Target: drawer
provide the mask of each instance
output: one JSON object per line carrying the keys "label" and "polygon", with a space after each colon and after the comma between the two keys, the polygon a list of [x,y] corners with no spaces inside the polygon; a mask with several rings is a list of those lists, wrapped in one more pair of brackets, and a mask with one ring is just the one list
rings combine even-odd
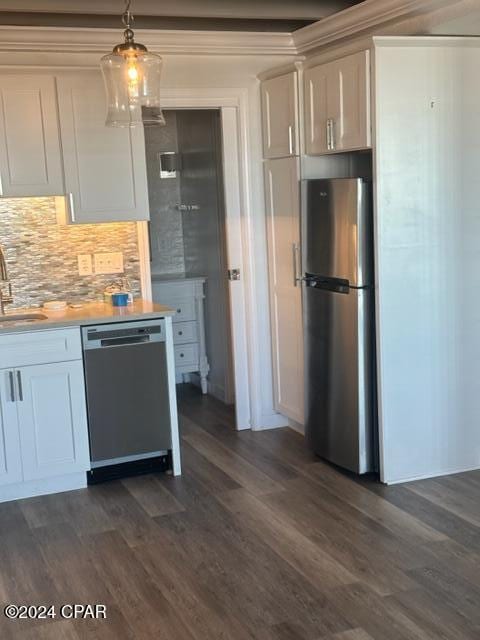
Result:
{"label": "drawer", "polygon": [[80,360],[82,356],[80,329],[76,326],[75,328],[28,332],[22,332],[0,335],[0,368],[7,368],[75,360]]}
{"label": "drawer", "polygon": [[198,341],[197,322],[178,322],[173,325],[173,336],[174,344],[181,344],[197,342]]}
{"label": "drawer", "polygon": [[174,347],[175,359],[175,366],[179,368],[187,366],[198,366],[199,357],[199,353],[198,344],[187,344],[185,345],[178,345]]}
{"label": "drawer", "polygon": [[167,305],[169,305],[172,300],[185,299],[194,299],[196,294],[196,289],[195,282],[190,281],[158,282],[154,280],[152,284],[152,290],[155,300]]}
{"label": "drawer", "polygon": [[172,319],[173,323],[179,322],[194,321],[196,320],[195,300],[189,300],[171,301],[168,303],[176,312]]}

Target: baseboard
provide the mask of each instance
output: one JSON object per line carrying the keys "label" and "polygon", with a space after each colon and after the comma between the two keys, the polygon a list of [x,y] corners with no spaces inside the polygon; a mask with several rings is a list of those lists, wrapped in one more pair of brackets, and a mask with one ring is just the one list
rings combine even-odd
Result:
{"label": "baseboard", "polygon": [[260,415],[259,424],[252,426],[252,430],[255,431],[268,430],[272,429],[288,427],[289,423],[288,418],[282,415],[277,413]]}
{"label": "baseboard", "polygon": [[479,464],[474,466],[465,468],[459,468],[447,470],[440,471],[436,471],[431,473],[408,477],[406,478],[393,480],[381,479],[382,483],[389,485],[394,485],[413,482],[428,479],[471,472],[480,470]]}
{"label": "baseboard", "polygon": [[70,474],[51,478],[7,485],[0,487],[0,503],[39,496],[81,489],[87,486],[86,472],[78,472]]}
{"label": "baseboard", "polygon": [[303,436],[305,435],[305,430],[304,425],[301,424],[293,420],[289,419],[289,423],[288,425],[290,428]]}
{"label": "baseboard", "polygon": [[[225,396],[225,388],[221,385],[216,384],[207,379],[207,393],[217,399],[223,403],[226,403]],[[196,373],[191,373],[193,374],[189,374],[190,379],[190,383],[200,388],[201,388],[201,379],[200,375]]]}

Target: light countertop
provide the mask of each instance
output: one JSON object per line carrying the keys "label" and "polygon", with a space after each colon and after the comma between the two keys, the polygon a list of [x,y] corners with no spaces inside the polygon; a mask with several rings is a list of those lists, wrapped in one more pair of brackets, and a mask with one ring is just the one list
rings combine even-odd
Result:
{"label": "light countertop", "polygon": [[149,319],[175,315],[174,310],[166,306],[142,300],[135,300],[133,304],[125,307],[114,307],[107,303],[98,302],[86,303],[80,308],[73,308],[69,307],[60,311],[53,311],[42,308],[8,310],[6,315],[24,313],[40,313],[48,317],[43,320],[28,321],[24,320],[2,322],[2,316],[0,316],[0,333],[10,333],[22,331],[30,331],[66,327]]}

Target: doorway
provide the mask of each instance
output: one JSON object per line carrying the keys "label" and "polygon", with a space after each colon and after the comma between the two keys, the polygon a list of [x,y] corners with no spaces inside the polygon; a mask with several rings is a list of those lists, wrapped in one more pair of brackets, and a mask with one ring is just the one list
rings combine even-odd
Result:
{"label": "doorway", "polygon": [[154,301],[171,306],[177,310],[174,320],[176,379],[180,398],[185,402],[199,394],[211,396],[223,404],[232,407],[236,399],[231,317],[232,303],[227,275],[228,265],[222,124],[222,109],[170,109],[165,111],[166,127],[145,128],[145,139],[150,208],[149,238],[152,297]]}

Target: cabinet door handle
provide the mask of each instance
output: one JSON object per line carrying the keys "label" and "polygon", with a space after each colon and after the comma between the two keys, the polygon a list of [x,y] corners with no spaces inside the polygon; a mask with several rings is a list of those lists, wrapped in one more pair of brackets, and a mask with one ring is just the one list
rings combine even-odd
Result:
{"label": "cabinet door handle", "polygon": [[334,145],[333,122],[333,119],[329,118],[328,120],[327,118],[327,149],[330,150],[334,150],[335,146]]}
{"label": "cabinet door handle", "polygon": [[294,281],[294,285],[296,288],[303,279],[299,273],[298,267],[299,259],[298,261],[299,255],[299,251],[300,251],[298,243],[292,243],[293,265]]}
{"label": "cabinet door handle", "polygon": [[11,402],[15,402],[15,393],[14,376],[13,371],[9,371],[8,373],[9,377],[10,389],[10,398]]}
{"label": "cabinet door handle", "polygon": [[17,379],[19,395],[19,401],[23,402],[24,398],[23,397],[23,387],[22,382],[21,371],[17,370]]}
{"label": "cabinet door handle", "polygon": [[289,151],[289,155],[293,155],[294,151],[293,150],[293,129],[292,125],[289,125],[288,128]]}
{"label": "cabinet door handle", "polygon": [[335,124],[336,124],[334,119],[331,119],[330,123],[330,127],[331,135],[330,133],[331,139],[331,149],[334,150],[336,149],[336,145]]}

